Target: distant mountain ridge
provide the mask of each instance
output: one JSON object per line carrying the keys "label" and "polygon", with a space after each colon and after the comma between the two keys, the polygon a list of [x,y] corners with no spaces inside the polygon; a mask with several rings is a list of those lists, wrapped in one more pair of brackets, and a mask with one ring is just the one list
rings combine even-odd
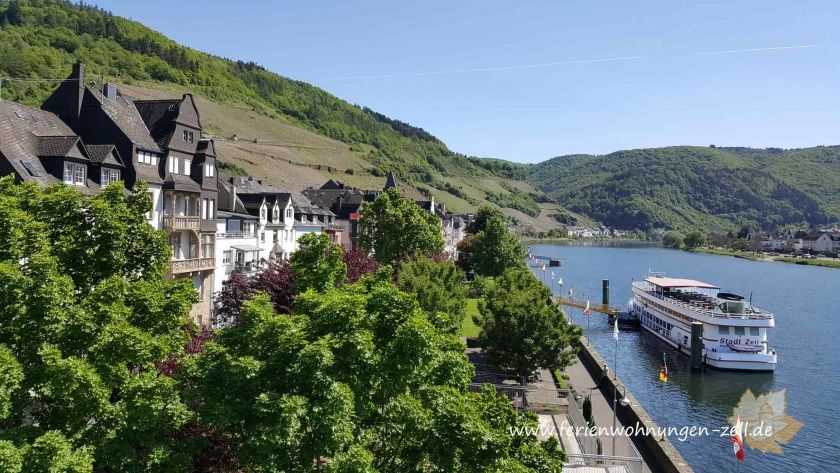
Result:
{"label": "distant mountain ridge", "polygon": [[530,167],[526,175],[532,183],[558,203],[613,227],[650,229],[657,228],[699,228],[724,230],[747,224],[768,229],[790,224],[816,225],[840,220],[840,147],[835,146],[788,150],[773,148],[765,149],[676,146],[670,147],[619,151],[602,156],[588,155],[560,156]]}

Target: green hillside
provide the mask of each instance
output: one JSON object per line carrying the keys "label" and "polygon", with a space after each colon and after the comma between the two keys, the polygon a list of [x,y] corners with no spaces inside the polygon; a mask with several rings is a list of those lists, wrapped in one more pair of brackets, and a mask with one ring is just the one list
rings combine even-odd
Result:
{"label": "green hillside", "polygon": [[[485,204],[497,207],[526,227],[544,231],[558,226],[552,214],[563,211],[552,204],[536,204],[534,196],[515,190],[528,184],[521,180],[526,166],[503,161],[470,157],[450,151],[445,144],[425,130],[347,102],[305,82],[288,79],[254,64],[225,59],[184,47],[145,26],[91,6],[55,0],[0,0],[0,77],[27,78],[35,81],[3,81],[2,98],[38,107],[57,84],[43,79],[66,77],[75,61],[85,61],[89,81],[118,83],[125,94],[141,98],[174,96],[188,91],[199,97],[206,130],[224,141],[222,159],[250,173],[293,188],[318,185],[333,177],[367,189],[381,187],[387,172],[393,170],[411,194],[433,196],[454,211],[472,211]],[[530,189],[542,200],[539,190]]]}
{"label": "green hillside", "polygon": [[698,147],[668,147],[621,151],[602,156],[584,155],[561,156],[535,165],[528,170],[528,179],[558,203],[614,227],[625,228],[685,228],[730,229],[746,223],[768,229],[787,224],[820,224],[840,219],[840,147],[825,147],[796,150]]}

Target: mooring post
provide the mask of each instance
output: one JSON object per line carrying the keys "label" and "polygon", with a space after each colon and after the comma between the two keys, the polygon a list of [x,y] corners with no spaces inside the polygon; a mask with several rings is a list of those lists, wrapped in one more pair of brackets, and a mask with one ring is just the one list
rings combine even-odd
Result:
{"label": "mooring post", "polygon": [[604,306],[608,306],[609,304],[609,288],[610,284],[608,279],[603,279],[602,284],[602,302]]}
{"label": "mooring post", "polygon": [[701,322],[692,322],[691,327],[691,368],[694,370],[700,370],[702,366],[703,325]]}

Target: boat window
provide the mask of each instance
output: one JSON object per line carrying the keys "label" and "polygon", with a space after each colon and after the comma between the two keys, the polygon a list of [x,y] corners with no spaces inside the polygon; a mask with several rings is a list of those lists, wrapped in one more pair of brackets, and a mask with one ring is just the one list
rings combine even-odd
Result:
{"label": "boat window", "polygon": [[745,333],[744,327],[735,327],[735,335],[744,335]]}
{"label": "boat window", "polygon": [[727,326],[720,326],[718,327],[719,335],[729,335],[730,333],[729,327]]}
{"label": "boat window", "polygon": [[758,336],[759,334],[759,329],[756,327],[750,327],[750,335],[754,336]]}

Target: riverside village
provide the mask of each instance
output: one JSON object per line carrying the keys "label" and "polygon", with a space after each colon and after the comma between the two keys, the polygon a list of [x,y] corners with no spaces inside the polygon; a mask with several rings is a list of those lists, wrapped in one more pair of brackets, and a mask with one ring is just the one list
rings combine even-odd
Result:
{"label": "riverside village", "polygon": [[[337,5],[270,5],[247,19],[211,0],[198,11],[154,0],[145,8],[106,1],[100,6],[61,0],[0,0],[0,472],[482,472],[661,473],[838,470],[837,420],[825,402],[840,394],[835,384],[840,333],[832,312],[840,302],[840,148],[780,134],[789,147],[685,146],[670,141],[725,136],[696,100],[714,103],[716,95],[744,96],[739,68],[759,68],[776,79],[755,89],[757,108],[768,100],[764,88],[789,87],[793,55],[814,68],[824,59],[809,45],[742,48],[695,45],[675,30],[661,37],[647,30],[666,13],[649,7],[533,5],[515,13],[493,6],[447,13],[459,34],[420,6],[367,5],[358,13]],[[561,18],[581,39],[619,51],[615,43],[587,34],[600,22],[628,39],[629,49],[615,54],[554,52],[569,60],[518,59],[487,33],[508,25],[513,47],[536,47],[549,18]],[[226,59],[235,52],[281,68],[309,49],[340,72],[357,60],[374,72],[326,73],[320,80],[292,80],[254,62]],[[485,156],[490,145],[517,159],[482,158],[454,152],[431,132],[355,103],[430,121],[429,129]],[[526,157],[541,152],[541,137],[516,123],[552,123],[564,114],[551,142],[568,153],[541,162]],[[836,31],[825,17],[755,5],[763,25],[799,17],[816,31]],[[662,74],[690,78],[684,58],[736,75],[728,82],[709,70],[684,90],[662,83]],[[733,35],[717,7],[691,6],[691,17],[722,38]],[[601,85],[605,77],[623,76],[652,95],[643,106],[622,83],[622,100]],[[508,65],[436,66],[455,52]],[[223,18],[232,35],[225,46],[195,32],[215,31]],[[259,32],[289,56],[243,44]],[[394,59],[391,38],[417,58],[410,69]],[[650,56],[631,52],[641,44],[674,44]],[[320,21],[336,29],[315,34],[300,25]],[[506,77],[528,81],[513,98]],[[472,35],[495,45],[493,54],[467,40]],[[580,148],[627,149],[606,154],[580,154]],[[409,17],[425,24],[422,42]],[[657,136],[653,118],[670,122]],[[647,32],[628,31],[627,19]]]}

